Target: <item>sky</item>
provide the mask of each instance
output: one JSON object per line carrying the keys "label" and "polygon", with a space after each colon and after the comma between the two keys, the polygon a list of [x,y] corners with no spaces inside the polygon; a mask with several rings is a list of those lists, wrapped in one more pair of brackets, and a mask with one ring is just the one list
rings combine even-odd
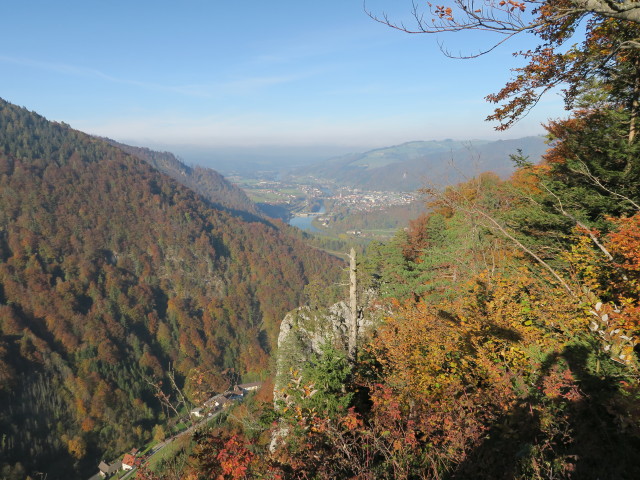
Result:
{"label": "sky", "polygon": [[[361,0],[275,0],[269,1],[199,0],[62,0],[0,0],[0,97],[83,131],[137,145],[217,147],[308,146],[381,147],[414,140],[463,139],[502,139],[542,134],[545,119],[566,116],[560,96],[549,94],[530,115],[507,132],[495,132],[494,125],[483,120],[493,110],[483,97],[499,90],[510,77],[510,69],[518,65],[511,52],[534,45],[531,38],[517,39],[476,60],[458,60],[444,57],[437,43],[442,42],[452,52],[472,53],[496,39],[480,32],[466,32],[439,36],[406,34],[380,24],[367,17]],[[388,13],[393,19],[409,20],[411,0],[369,0],[366,5],[376,14]]]}

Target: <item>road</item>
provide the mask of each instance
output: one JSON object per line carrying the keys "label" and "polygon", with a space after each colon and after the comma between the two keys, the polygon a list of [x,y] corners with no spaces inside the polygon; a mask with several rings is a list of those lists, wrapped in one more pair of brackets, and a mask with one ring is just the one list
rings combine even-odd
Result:
{"label": "road", "polygon": [[[208,422],[212,420],[223,411],[219,408],[214,411],[212,415],[204,417],[201,421],[191,426],[185,430],[155,445],[150,451],[144,462],[145,464],[155,455],[167,446],[177,439],[196,430],[198,427],[203,426]],[[120,480],[126,480],[133,477],[132,476],[137,470],[137,468],[133,468],[120,478]],[[89,480],[93,480],[94,476]]]}

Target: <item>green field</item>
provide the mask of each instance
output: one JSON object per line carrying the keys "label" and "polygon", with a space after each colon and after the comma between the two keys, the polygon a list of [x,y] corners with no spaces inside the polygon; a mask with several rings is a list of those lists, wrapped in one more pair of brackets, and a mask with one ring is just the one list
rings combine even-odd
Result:
{"label": "green field", "polygon": [[159,471],[164,463],[179,455],[182,450],[189,451],[191,440],[191,435],[182,435],[172,442],[163,448],[157,453],[151,457],[146,466],[152,471],[155,472]]}

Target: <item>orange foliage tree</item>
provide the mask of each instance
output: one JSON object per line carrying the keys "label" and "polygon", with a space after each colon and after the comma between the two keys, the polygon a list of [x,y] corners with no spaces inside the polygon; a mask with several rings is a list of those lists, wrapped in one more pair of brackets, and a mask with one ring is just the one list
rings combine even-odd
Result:
{"label": "orange foliage tree", "polygon": [[[487,100],[494,103],[505,102],[487,119],[500,121],[499,130],[508,128],[537,104],[543,94],[556,86],[565,85],[564,95],[568,106],[572,105],[587,79],[596,75],[614,89],[620,88],[620,77],[627,75],[632,92],[630,106],[634,120],[638,113],[638,94],[640,30],[640,7],[632,0],[609,2],[605,0],[495,0],[484,2],[469,0],[453,0],[440,4],[427,2],[426,6],[413,2],[413,26],[405,21],[394,21],[388,15],[369,12],[370,17],[388,26],[410,33],[436,34],[466,30],[489,32],[498,35],[498,40],[461,58],[472,58],[487,53],[514,36],[524,33],[532,34],[540,40],[536,48],[516,53],[529,61],[526,66],[514,69],[514,77],[496,94],[488,95]],[[564,48],[579,31],[585,33],[584,43]],[[635,137],[635,119],[630,128],[630,134]],[[584,31],[579,27],[584,23]]]}

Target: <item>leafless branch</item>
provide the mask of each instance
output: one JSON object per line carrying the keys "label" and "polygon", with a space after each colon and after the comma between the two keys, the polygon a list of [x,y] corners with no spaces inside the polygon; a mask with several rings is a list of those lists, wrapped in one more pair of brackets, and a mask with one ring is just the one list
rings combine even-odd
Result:
{"label": "leafless branch", "polygon": [[153,388],[155,392],[155,396],[160,402],[163,409],[166,413],[167,417],[169,417],[169,412],[173,411],[177,417],[179,413],[177,409],[173,404],[169,396],[163,391],[162,386],[162,382],[160,381],[157,382],[145,376],[144,378],[147,383]]}
{"label": "leafless branch", "polygon": [[613,256],[599,240],[597,236],[593,232],[593,231],[580,221],[573,215],[565,210],[562,202],[560,198],[550,189],[545,185],[542,182],[541,185],[548,193],[554,197],[557,203],[556,203],[555,207],[557,211],[571,220],[580,228],[586,232],[593,242],[603,253],[609,260],[613,260]]}
{"label": "leafless branch", "polygon": [[597,177],[593,175],[586,164],[582,160],[578,159],[578,160],[583,168],[579,170],[571,169],[572,172],[580,174],[587,177],[593,184],[610,194],[614,196],[622,199],[628,202],[633,205],[636,209],[640,211],[640,205],[630,198],[624,195],[618,193],[610,189],[604,185],[602,183]]}
{"label": "leafless branch", "polygon": [[[505,37],[494,43],[476,54],[455,56],[441,47],[442,51],[449,57],[462,59],[475,58],[490,52],[514,36],[526,32],[538,33],[545,26],[559,23],[572,17],[577,19],[590,15],[595,15],[606,18],[613,18],[640,23],[640,4],[634,0],[571,0],[568,7],[555,6],[555,13],[540,15],[540,8],[548,2],[544,0],[449,0],[440,5],[427,2],[427,7],[422,7],[414,0],[409,8],[413,26],[409,26],[402,20],[398,21],[391,19],[387,12],[374,13],[363,0],[363,9],[368,16],[375,21],[391,28],[410,34],[432,34],[472,30],[496,33]],[[629,46],[640,46],[640,41],[635,40],[627,42]]]}
{"label": "leafless branch", "polygon": [[547,262],[517,239],[514,235],[509,232],[508,227],[503,225],[491,215],[478,206],[461,202],[455,202],[443,195],[438,191],[434,189],[425,189],[426,192],[442,201],[454,210],[458,210],[474,218],[480,218],[484,219],[483,225],[492,230],[498,232],[512,242],[518,248],[529,255],[547,270],[571,296],[576,297],[576,294],[562,277]]}
{"label": "leafless branch", "polygon": [[163,386],[162,381],[156,381],[146,376],[143,379],[151,386],[155,392],[155,396],[160,402],[163,409],[168,417],[170,412],[174,413],[176,417],[180,416],[179,410],[183,406],[189,406],[190,402],[187,400],[182,391],[178,386],[175,379],[175,374],[170,364],[167,375],[170,381],[172,392],[176,395],[177,399],[175,401],[171,399],[172,393],[167,394],[162,387]]}
{"label": "leafless branch", "polygon": [[168,374],[167,374],[170,380],[173,390],[174,390],[179,401],[178,404],[178,409],[182,405],[187,407],[191,404],[184,395],[182,391],[178,386],[175,380],[175,373],[171,365],[169,365]]}

